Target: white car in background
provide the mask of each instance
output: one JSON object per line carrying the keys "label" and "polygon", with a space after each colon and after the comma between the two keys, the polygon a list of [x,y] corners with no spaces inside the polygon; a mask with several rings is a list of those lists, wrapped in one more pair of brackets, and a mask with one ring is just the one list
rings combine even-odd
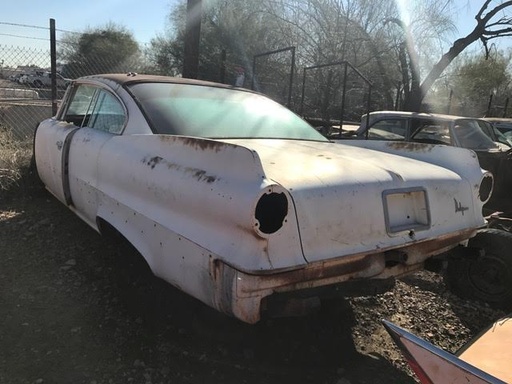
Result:
{"label": "white car in background", "polygon": [[[34,73],[29,75],[26,80],[26,83],[36,88],[47,88],[51,87],[52,81],[52,76],[51,72],[47,71],[38,71]],[[56,84],[58,88],[66,88],[71,81],[71,79],[64,78],[60,73],[56,73]]]}
{"label": "white car in background", "polygon": [[28,74],[20,74],[17,78],[17,82],[20,84],[28,84],[28,80],[29,76]]}
{"label": "white car in background", "polygon": [[492,174],[482,171],[473,152],[459,148],[403,143],[367,146],[367,141],[338,144],[329,141],[298,116],[269,98],[248,90],[212,83],[176,78],[139,75],[131,73],[83,77],[72,82],[56,116],[41,122],[35,133],[34,153],[39,176],[50,192],[96,231],[104,233],[114,230],[128,240],[144,258],[154,274],[212,307],[248,323],[256,323],[264,313],[296,308],[287,304],[292,302],[314,307],[322,297],[334,294],[343,295],[346,284],[352,281],[365,294],[380,282],[422,269],[428,260],[468,240],[485,224],[481,209],[492,191]]}

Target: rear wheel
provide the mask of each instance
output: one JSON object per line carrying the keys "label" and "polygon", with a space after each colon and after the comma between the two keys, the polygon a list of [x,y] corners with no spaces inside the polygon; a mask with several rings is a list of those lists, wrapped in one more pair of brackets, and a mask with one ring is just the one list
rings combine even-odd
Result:
{"label": "rear wheel", "polygon": [[512,308],[512,234],[498,229],[486,228],[479,231],[475,237],[469,240],[469,247],[482,249],[484,252],[479,257],[456,257],[449,260],[445,278],[450,289],[456,294],[461,297],[480,300],[504,309]]}

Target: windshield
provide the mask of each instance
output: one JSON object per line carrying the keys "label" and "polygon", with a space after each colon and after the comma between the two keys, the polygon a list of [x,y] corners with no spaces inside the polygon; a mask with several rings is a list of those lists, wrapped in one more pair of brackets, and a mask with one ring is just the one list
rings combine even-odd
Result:
{"label": "windshield", "polygon": [[455,122],[453,128],[455,136],[461,147],[478,150],[487,149],[499,149],[499,146],[481,130],[478,120],[468,119],[461,119],[456,121]]}
{"label": "windshield", "polygon": [[138,83],[129,87],[145,113],[155,133],[215,138],[269,138],[329,141],[307,123],[288,109],[266,97],[245,91],[198,85],[166,83]]}

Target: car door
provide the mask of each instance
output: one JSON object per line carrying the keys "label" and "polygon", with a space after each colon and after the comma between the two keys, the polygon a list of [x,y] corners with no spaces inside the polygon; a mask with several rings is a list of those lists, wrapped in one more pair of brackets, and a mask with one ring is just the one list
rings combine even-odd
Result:
{"label": "car door", "polygon": [[65,193],[64,180],[67,180],[67,166],[63,154],[65,151],[65,143],[77,128],[76,126],[70,123],[52,118],[44,121],[38,127],[35,134],[34,147],[34,153],[39,177],[50,192],[62,202],[67,204],[68,200]]}
{"label": "car door", "polygon": [[[86,113],[79,128],[71,136],[66,147],[67,165],[67,179],[64,183],[65,190],[69,196],[68,202],[84,220],[94,227],[96,217],[98,202],[97,179],[98,169],[101,165],[98,161],[100,152],[105,143],[116,135],[121,133],[126,121],[125,108],[115,95],[108,90],[100,87],[93,87],[89,85],[83,85],[86,89],[81,93],[79,88],[75,94],[87,94],[90,100]],[[72,117],[74,104],[72,100],[69,106],[67,116]]]}

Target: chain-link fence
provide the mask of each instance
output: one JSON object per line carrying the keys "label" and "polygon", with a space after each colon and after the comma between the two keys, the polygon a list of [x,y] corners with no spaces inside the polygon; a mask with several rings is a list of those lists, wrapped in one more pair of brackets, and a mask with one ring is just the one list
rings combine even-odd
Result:
{"label": "chain-link fence", "polygon": [[[0,127],[10,132],[18,139],[30,138],[38,122],[51,116],[71,79],[93,74],[134,72],[150,74],[176,75],[178,59],[169,57],[171,51],[162,57],[158,56],[163,51],[155,51],[130,39],[123,39],[117,31],[108,29],[85,34],[67,31],[63,38],[55,40],[55,57],[51,56],[50,42],[51,28],[36,27],[48,34],[48,49],[38,50],[21,47],[0,45]],[[356,120],[366,111],[368,88],[369,83],[365,83],[351,70],[344,77],[342,67],[336,68],[320,66],[302,80],[295,58],[295,46],[256,54],[251,64],[249,56],[242,65],[239,58],[232,57],[230,53],[223,50],[217,60],[200,60],[200,78],[252,89],[265,94],[310,120],[334,121],[341,118]],[[171,55],[177,55],[179,50],[174,50]]]}
{"label": "chain-link fence", "polygon": [[9,47],[0,45],[0,129],[11,132],[18,139],[30,138],[37,123],[43,119],[51,116],[51,93],[45,85],[34,82],[36,78],[30,78],[29,75],[47,71],[50,61],[50,53],[47,51],[17,47]]}
{"label": "chain-link fence", "polygon": [[[21,24],[4,23],[0,24],[18,27],[29,28],[31,32],[37,33],[39,37],[31,37],[6,34],[0,35],[22,37],[27,46],[7,46],[0,43],[0,128],[16,139],[22,140],[31,138],[35,127],[42,120],[52,116],[70,81],[78,77],[102,73],[126,72],[157,73],[147,56],[148,48],[128,38],[121,44],[112,43],[116,38],[122,42],[122,34],[108,29],[100,32],[113,35],[107,36],[56,30],[54,21],[50,19],[50,28],[40,27]],[[40,49],[26,48],[33,43],[33,39],[47,42],[42,44],[48,48]],[[56,39],[55,31],[64,32],[60,39]],[[55,50],[51,49],[52,40],[55,44]]]}

